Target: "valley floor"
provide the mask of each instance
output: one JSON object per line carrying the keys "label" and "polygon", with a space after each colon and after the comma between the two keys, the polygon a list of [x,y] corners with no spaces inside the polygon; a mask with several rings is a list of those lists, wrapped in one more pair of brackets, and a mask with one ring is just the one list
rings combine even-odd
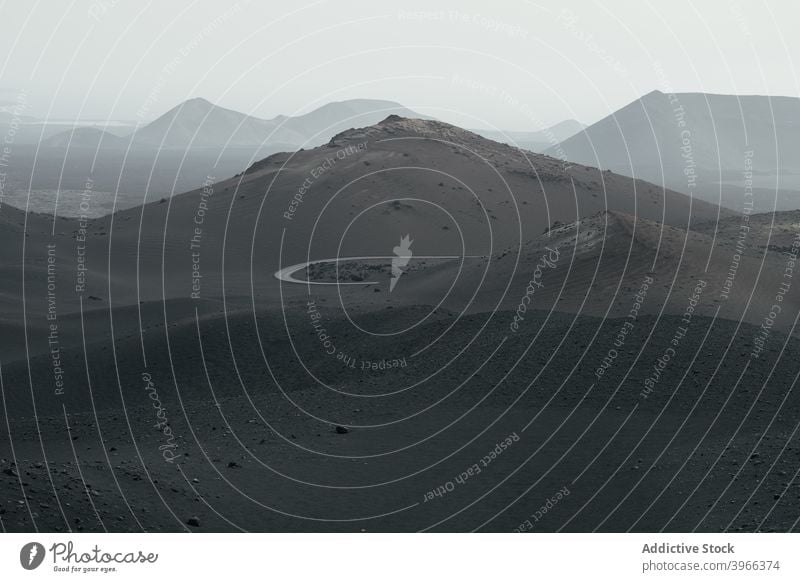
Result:
{"label": "valley floor", "polygon": [[[252,325],[233,319],[231,342],[213,320],[196,325],[207,359],[190,357],[191,343],[173,328],[170,344],[154,341],[145,346],[151,357],[145,375],[123,341],[116,364],[109,352],[90,354],[88,367],[96,407],[80,405],[80,394],[51,406],[47,392],[32,391],[39,404],[36,420],[26,412],[26,364],[4,365],[2,465],[0,477],[0,521],[4,531],[663,531],[794,531],[800,518],[800,447],[796,438],[799,400],[793,383],[800,371],[800,342],[776,333],[761,358],[748,357],[754,326],[698,317],[655,383],[649,383],[682,321],[677,317],[639,319],[612,361],[607,356],[625,320],[533,312],[519,335],[506,332],[510,311],[464,317],[450,330],[448,345],[426,357],[406,357],[406,367],[361,371],[320,355],[317,335],[297,333],[295,344],[271,341],[272,331],[264,331],[264,360]],[[452,314],[440,313],[399,345],[380,339],[348,346],[361,359],[379,363],[389,346],[401,351],[445,330]],[[402,310],[371,322],[389,328],[418,317],[414,310]],[[266,313],[257,320],[260,330],[273,330],[280,323],[276,313]],[[295,368],[301,360],[310,364],[302,375]],[[235,358],[220,357],[226,344]]]}

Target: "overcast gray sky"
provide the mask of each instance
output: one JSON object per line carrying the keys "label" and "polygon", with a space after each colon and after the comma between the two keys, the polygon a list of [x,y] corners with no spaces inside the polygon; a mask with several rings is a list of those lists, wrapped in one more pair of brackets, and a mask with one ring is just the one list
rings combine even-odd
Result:
{"label": "overcast gray sky", "polygon": [[265,117],[306,111],[329,101],[356,98],[390,99],[427,114],[467,126],[530,130],[571,117],[589,124],[653,89],[745,94],[800,95],[800,84],[793,59],[800,56],[800,9],[794,0],[628,1],[507,1],[437,0],[392,2],[343,0],[243,1],[12,0],[0,3],[0,100],[11,101],[24,91],[30,116],[76,119],[152,119],[186,98],[201,96],[223,106]]}

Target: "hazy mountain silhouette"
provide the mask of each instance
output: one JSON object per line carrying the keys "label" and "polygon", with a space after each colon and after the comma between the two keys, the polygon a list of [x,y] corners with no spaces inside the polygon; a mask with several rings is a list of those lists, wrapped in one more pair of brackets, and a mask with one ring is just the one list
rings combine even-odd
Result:
{"label": "hazy mountain silhouette", "polygon": [[738,210],[743,208],[744,174],[752,162],[752,175],[756,208],[763,210],[772,210],[778,188],[777,208],[789,209],[800,207],[800,174],[800,99],[788,97],[742,96],[689,93],[670,95],[654,90],[547,151],[555,156],[560,149],[569,160],[634,176]]}
{"label": "hazy mountain silhouette", "polygon": [[195,98],[180,104],[128,136],[118,136],[96,127],[76,127],[54,133],[54,126],[26,126],[27,142],[16,144],[14,164],[8,168],[8,187],[6,202],[19,207],[30,207],[42,212],[53,213],[57,190],[63,193],[57,209],[62,216],[78,215],[79,196],[68,194],[84,191],[88,175],[93,179],[93,196],[92,213],[99,214],[132,207],[198,187],[211,177],[216,180],[238,174],[257,160],[279,151],[290,151],[317,146],[328,141],[331,136],[348,128],[376,123],[392,113],[417,115],[396,102],[362,99],[330,103],[305,114],[294,117],[281,116],[266,120],[214,105],[205,99]]}
{"label": "hazy mountain silhouette", "polygon": [[520,131],[484,130],[473,130],[477,133],[490,139],[526,149],[537,153],[541,153],[576,134],[587,127],[574,119],[568,119],[543,130],[530,132]]}
{"label": "hazy mountain silhouette", "polygon": [[48,148],[90,148],[96,150],[103,147],[114,148],[123,147],[128,143],[128,139],[123,138],[98,128],[90,127],[77,127],[70,130],[58,133],[42,141],[41,146]]}
{"label": "hazy mountain silhouette", "polygon": [[267,144],[284,144],[299,147],[312,147],[326,141],[334,134],[349,127],[375,123],[390,113],[414,114],[399,104],[387,101],[371,100],[352,100],[327,104],[309,113],[295,117],[279,116],[271,120],[262,119],[218,106],[202,98],[195,98],[180,104],[146,126],[136,131],[133,137],[134,144],[174,148],[211,147],[261,147]]}

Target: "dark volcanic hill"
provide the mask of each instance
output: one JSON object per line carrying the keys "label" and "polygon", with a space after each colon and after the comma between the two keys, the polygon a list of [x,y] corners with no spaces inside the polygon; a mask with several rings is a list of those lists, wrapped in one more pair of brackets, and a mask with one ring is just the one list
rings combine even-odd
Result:
{"label": "dark volcanic hill", "polygon": [[[58,309],[64,342],[79,341],[80,309],[107,334],[111,315],[116,312],[115,333],[139,333],[143,309],[158,319],[163,301],[169,305],[167,318],[190,316],[197,305],[218,305],[241,298],[261,308],[275,308],[286,302],[302,301],[309,291],[304,285],[280,283],[274,276],[279,269],[299,263],[347,257],[370,257],[379,285],[356,284],[340,289],[345,302],[360,312],[389,304],[452,301],[452,309],[487,309],[499,302],[514,305],[518,292],[503,294],[513,281],[524,284],[525,270],[515,270],[511,259],[534,260],[525,246],[552,228],[609,210],[682,229],[731,215],[728,211],[645,182],[583,166],[564,166],[560,161],[492,141],[447,123],[390,116],[379,124],[340,133],[323,146],[294,153],[275,154],[259,162],[240,175],[191,192],[81,224],[77,221],[22,213],[8,207],[2,209],[4,246],[0,250],[5,271],[0,296],[7,324],[19,332],[23,279],[27,305],[29,329],[47,330],[48,277],[58,280]],[[439,265],[440,278],[404,299],[402,289],[415,289],[411,276],[390,299],[386,286],[393,248],[407,234],[413,242],[413,254],[429,266],[464,256],[463,275],[475,283],[488,276],[490,293],[471,299],[470,284],[446,291],[454,285],[449,266]],[[24,338],[16,332],[7,336],[7,351],[17,357],[25,353]],[[485,257],[503,255],[505,259],[470,279]],[[353,283],[373,281],[359,267],[348,275]],[[36,331],[29,331],[29,353],[45,350],[46,342],[30,342]],[[323,289],[337,296],[336,286]]]}
{"label": "dark volcanic hill", "polygon": [[[192,238],[197,237],[202,264],[204,296],[222,296],[223,263],[226,293],[250,294],[251,285],[274,300],[274,272],[282,267],[305,261],[345,256],[392,256],[392,249],[406,233],[413,239],[415,256],[488,255],[500,249],[517,246],[537,236],[555,223],[566,223],[608,209],[684,228],[695,222],[713,220],[729,214],[712,205],[626,177],[586,167],[564,167],[559,161],[504,145],[442,122],[390,117],[379,124],[338,134],[325,146],[289,154],[276,154],[254,165],[241,175],[174,198],[166,203],[149,205],[94,222],[92,229],[105,229],[113,258],[111,281],[123,296],[132,290],[127,278],[133,269],[157,278],[158,286],[143,286],[142,293],[157,290],[169,297],[187,297],[191,288]],[[161,288],[161,272],[170,274]],[[126,257],[139,260],[136,265],[126,262]]]}
{"label": "dark volcanic hill", "polygon": [[[308,260],[347,256],[389,256],[400,237],[410,234],[416,255],[488,255],[500,249],[520,246],[556,224],[568,224],[606,209],[682,228],[731,214],[714,206],[628,177],[583,166],[564,166],[560,161],[492,141],[446,123],[390,116],[379,124],[340,133],[323,146],[294,153],[275,154],[259,162],[240,175],[173,198],[89,222],[86,235],[91,294],[124,302],[152,298],[189,297],[194,262],[202,265],[204,297],[220,297],[224,264],[225,291],[250,295],[250,285],[257,280],[268,289],[274,285],[273,273],[283,266]],[[54,240],[58,243],[59,267],[71,273],[76,265],[76,238],[82,234],[75,220],[56,220]],[[42,261],[49,236],[39,238],[30,230],[25,259],[33,264]],[[10,264],[21,258],[21,247],[10,245],[2,249]],[[29,224],[38,224],[43,218],[29,216]]]}

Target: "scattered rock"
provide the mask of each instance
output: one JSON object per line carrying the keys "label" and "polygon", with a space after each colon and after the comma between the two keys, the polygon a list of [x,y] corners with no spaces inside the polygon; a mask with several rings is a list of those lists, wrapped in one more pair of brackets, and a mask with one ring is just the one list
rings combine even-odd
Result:
{"label": "scattered rock", "polygon": [[348,429],[342,426],[337,425],[336,427],[335,425],[335,432],[338,434],[346,434],[350,431]]}
{"label": "scattered rock", "polygon": [[187,520],[187,524],[191,527],[200,527],[200,521],[198,517],[194,516],[195,517],[192,517]]}

